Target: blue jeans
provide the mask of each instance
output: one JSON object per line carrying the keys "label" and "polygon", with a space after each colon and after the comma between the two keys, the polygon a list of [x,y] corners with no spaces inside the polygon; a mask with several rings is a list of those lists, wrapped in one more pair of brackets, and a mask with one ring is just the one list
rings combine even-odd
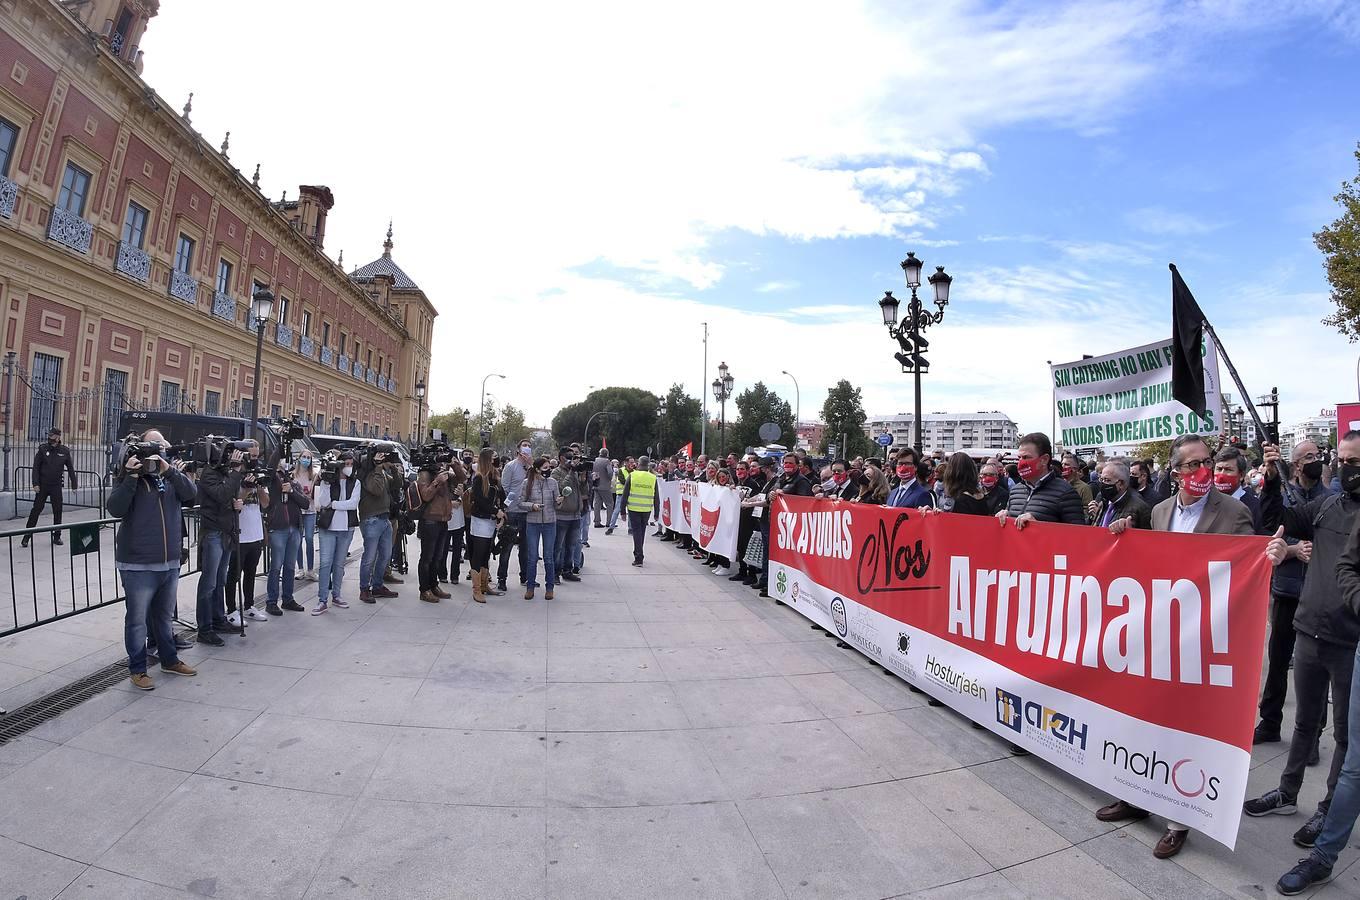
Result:
{"label": "blue jeans", "polygon": [[380,590],[392,551],[392,533],[391,522],[385,514],[381,516],[369,516],[361,521],[360,528],[363,539],[363,551],[360,574],[360,591]]}
{"label": "blue jeans", "polygon": [[540,542],[545,572],[546,584],[550,587],[554,584],[556,576],[554,556],[558,523],[540,523],[526,522],[526,532],[525,541],[527,554],[526,587],[538,587],[537,578],[537,569],[540,556]]}
{"label": "blue jeans", "polygon": [[[298,569],[313,570],[315,561],[314,554],[314,538],[316,530],[316,514],[303,514],[301,527],[302,537],[296,556],[296,564]],[[304,567],[304,549],[306,565]]]}
{"label": "blue jeans", "polygon": [[1344,760],[1323,828],[1312,851],[1312,858],[1330,867],[1334,865],[1340,852],[1348,843],[1360,812],[1360,709],[1356,709],[1360,701],[1360,649],[1357,648],[1349,701],[1348,744]]}
{"label": "blue jeans", "polygon": [[282,601],[290,601],[294,599],[295,561],[301,538],[301,533],[299,527],[271,530],[268,535],[270,551],[270,564],[267,585],[268,605],[277,605],[280,600],[280,576],[282,576]]}
{"label": "blue jeans", "polygon": [[554,562],[554,569],[558,576],[572,570],[576,564],[575,560],[580,550],[580,529],[581,521],[578,517],[570,519],[559,519],[556,524]]}
{"label": "blue jeans", "polygon": [[340,597],[347,552],[353,535],[353,528],[341,531],[323,530],[319,532],[318,597],[320,601],[324,602],[331,598]]}
{"label": "blue jeans", "polygon": [[610,528],[615,528],[622,511],[622,494],[616,494],[613,509],[610,516],[608,526]]}
{"label": "blue jeans", "polygon": [[176,568],[165,571],[119,571],[126,594],[125,626],[124,633],[129,669],[132,673],[145,673],[147,668],[147,652],[148,620],[162,666],[174,666],[178,660],[171,623],[176,601],[179,572]]}
{"label": "blue jeans", "polygon": [[228,547],[228,538],[224,533],[216,531],[201,532],[200,541],[201,565],[196,600],[196,628],[201,633],[214,631],[214,625],[224,622],[226,617],[224,589],[233,551]]}

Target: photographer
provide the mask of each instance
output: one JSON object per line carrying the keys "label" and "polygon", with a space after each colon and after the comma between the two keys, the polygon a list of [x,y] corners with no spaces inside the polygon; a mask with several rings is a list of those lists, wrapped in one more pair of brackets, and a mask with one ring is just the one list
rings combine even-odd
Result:
{"label": "photographer", "polygon": [[590,497],[587,476],[589,469],[583,470],[576,459],[574,451],[569,448],[561,448],[559,452],[560,464],[551,474],[558,481],[563,500],[556,513],[556,529],[554,558],[557,581],[581,581],[577,570],[577,559],[581,551],[583,512],[587,512]]}
{"label": "photographer", "polygon": [[163,671],[192,677],[197,671],[178,659],[171,623],[177,594],[182,536],[182,507],[192,504],[197,492],[191,480],[154,450],[155,442],[142,442],[143,453],[129,453],[121,474],[107,497],[106,507],[110,516],[123,520],[116,539],[115,563],[126,592],[125,642],[132,685],[143,690],[155,689],[147,670],[148,623]]}
{"label": "photographer", "polygon": [[318,602],[311,615],[321,615],[327,611],[328,605],[343,609],[349,604],[341,598],[341,587],[348,550],[355,528],[359,523],[358,509],[361,497],[360,481],[355,477],[353,456],[347,453],[324,464],[315,495],[319,536]]}
{"label": "photographer", "polygon": [[404,480],[399,468],[396,453],[386,444],[375,444],[368,450],[361,473],[363,484],[359,506],[360,530],[363,537],[363,551],[360,574],[360,600],[371,605],[379,598],[393,598],[398,594],[384,586],[384,577],[393,549],[393,493],[400,497],[401,485]]}
{"label": "photographer", "polygon": [[452,596],[438,587],[435,568],[438,560],[447,554],[448,524],[452,512],[451,501],[452,486],[457,483],[449,466],[457,463],[440,461],[439,451],[431,451],[428,458],[424,459],[414,487],[419,501],[418,506],[412,508],[412,514],[419,514],[418,533],[420,552],[417,569],[421,601],[434,603]]}
{"label": "photographer", "polygon": [[[294,479],[286,463],[281,463],[274,479],[277,493],[269,503],[266,520],[270,552],[266,613],[280,617],[283,611],[303,612],[304,608],[294,600],[294,590],[296,571],[296,559],[301,541],[302,518],[312,502]],[[280,604],[280,589],[283,598]]]}
{"label": "photographer", "polygon": [[218,647],[225,643],[218,633],[242,634],[243,628],[227,621],[224,600],[228,572],[238,538],[238,514],[244,505],[239,496],[243,485],[254,488],[255,480],[253,469],[259,453],[258,444],[252,440],[225,444],[222,449],[227,455],[224,462],[207,467],[199,478],[198,495],[200,507],[200,572],[196,602],[197,641]]}

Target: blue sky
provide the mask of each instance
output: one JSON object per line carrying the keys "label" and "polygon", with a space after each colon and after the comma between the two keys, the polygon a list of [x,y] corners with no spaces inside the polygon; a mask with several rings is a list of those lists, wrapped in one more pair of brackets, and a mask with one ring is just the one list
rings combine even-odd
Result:
{"label": "blue sky", "polygon": [[[322,181],[338,195],[327,250],[357,264],[377,255],[388,215],[396,219],[396,257],[440,306],[437,362],[430,378],[433,406],[474,405],[481,373],[507,370],[499,395],[543,423],[592,384],[634,384],[660,391],[676,379],[698,389],[702,322],[710,322],[710,369],[727,360],[741,388],[760,378],[793,401],[785,367],[800,378],[805,419],[841,376],[863,387],[871,415],[910,409],[910,383],[898,371],[875,304],[885,288],[905,296],[898,262],[908,249],[955,276],[953,303],[933,338],[928,410],[1004,409],[1026,429],[1049,424],[1045,362],[1141,345],[1169,333],[1169,261],[1176,261],[1254,393],[1280,385],[1286,422],[1353,396],[1356,348],[1318,323],[1331,307],[1311,233],[1337,215],[1331,196],[1354,173],[1360,114],[1360,6],[1327,0],[1292,3],[1217,2],[693,4],[681,16],[622,3],[579,8],[440,10],[398,1],[376,22],[357,1],[328,4],[327,14],[245,0],[239,22],[314,33],[313,78],[270,81],[265,106],[242,122],[239,97],[269,77],[231,63],[232,33],[207,49],[191,37],[206,28],[250,30],[183,5],[167,4],[147,35],[147,79],[170,99],[195,89],[195,123],[211,139],[229,127],[238,166],[262,160],[269,193]],[[358,66],[344,39],[363,20],[370,40]]]}

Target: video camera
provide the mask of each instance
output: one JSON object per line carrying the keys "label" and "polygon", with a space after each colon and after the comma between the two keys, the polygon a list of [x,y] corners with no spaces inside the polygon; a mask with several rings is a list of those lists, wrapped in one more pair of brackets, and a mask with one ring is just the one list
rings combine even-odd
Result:
{"label": "video camera", "polygon": [[417,470],[429,472],[435,474],[454,461],[457,455],[451,447],[445,442],[436,441],[425,444],[413,452],[411,461]]}

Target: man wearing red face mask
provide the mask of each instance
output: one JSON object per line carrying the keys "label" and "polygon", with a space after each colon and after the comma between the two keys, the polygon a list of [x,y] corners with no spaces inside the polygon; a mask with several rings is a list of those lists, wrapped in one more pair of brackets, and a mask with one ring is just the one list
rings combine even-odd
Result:
{"label": "man wearing red face mask", "polygon": [[1069,483],[1053,473],[1050,466],[1052,447],[1047,435],[1035,432],[1020,438],[1016,465],[1019,481],[1011,490],[1006,510],[998,513],[997,518],[1004,526],[1008,518],[1014,518],[1017,529],[1035,521],[1085,525],[1087,521],[1079,496]]}
{"label": "man wearing red face mask", "polygon": [[831,469],[831,476],[830,489],[825,489],[822,496],[826,499],[838,499],[851,500],[859,494],[859,486],[857,482],[852,481],[848,465],[846,460],[840,459],[833,462]]}
{"label": "man wearing red face mask", "polygon": [[[1177,492],[1154,507],[1151,514],[1153,530],[1204,534],[1251,535],[1255,533],[1250,512],[1242,503],[1225,493],[1214,489],[1214,457],[1201,436],[1183,435],[1173,442],[1170,454],[1170,468],[1179,485]],[[1154,856],[1164,860],[1180,852],[1188,837],[1188,827],[1168,821],[1165,833],[1154,848]],[[1106,822],[1145,818],[1148,812],[1119,799],[1097,811],[1096,818]]]}
{"label": "man wearing red face mask", "polygon": [[904,508],[937,507],[935,494],[918,480],[920,465],[919,456],[914,448],[908,447],[900,450],[896,460],[895,473],[897,477],[897,484],[889,494],[885,506]]}
{"label": "man wearing red face mask", "polygon": [[1254,492],[1248,490],[1244,480],[1248,468],[1246,459],[1240,450],[1234,447],[1225,447],[1215,457],[1214,480],[1216,489],[1242,502],[1251,512],[1254,530],[1258,534],[1262,534],[1262,515],[1260,501]]}

